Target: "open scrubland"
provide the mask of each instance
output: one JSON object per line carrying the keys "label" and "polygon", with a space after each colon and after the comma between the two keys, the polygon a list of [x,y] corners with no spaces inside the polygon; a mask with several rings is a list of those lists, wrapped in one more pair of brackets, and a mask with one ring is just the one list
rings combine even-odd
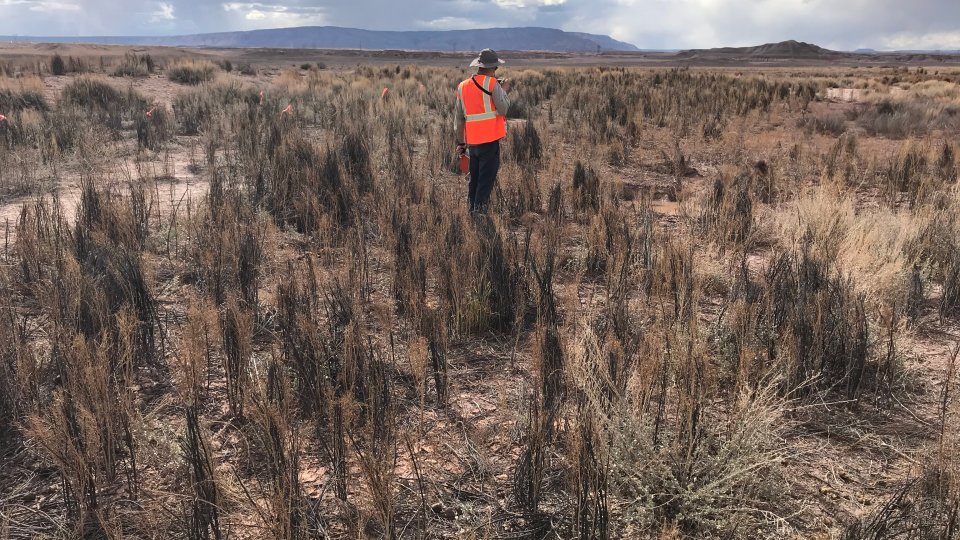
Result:
{"label": "open scrubland", "polygon": [[956,139],[960,133],[960,72],[931,68],[719,70],[542,67],[503,73],[515,80],[500,178],[489,216],[466,214],[466,181],[456,173],[452,103],[463,69],[397,65],[328,70],[314,62],[270,70],[208,59],[162,59],[131,53],[107,64],[60,57],[0,68],[0,220],[4,220],[0,293],[0,538],[746,538],[951,539],[960,537],[960,374],[960,192]]}

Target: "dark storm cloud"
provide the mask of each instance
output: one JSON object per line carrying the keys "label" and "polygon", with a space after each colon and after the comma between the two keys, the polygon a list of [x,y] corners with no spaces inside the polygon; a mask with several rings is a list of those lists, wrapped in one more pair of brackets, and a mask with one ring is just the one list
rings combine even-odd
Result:
{"label": "dark storm cloud", "polygon": [[546,26],[611,35],[646,48],[677,48],[756,44],[793,38],[839,49],[868,48],[960,48],[960,1],[956,0],[777,0],[276,0],[253,1],[185,0],[0,0],[0,34],[61,35],[88,35],[175,34],[308,25],[332,25],[379,29],[449,29],[504,26]]}

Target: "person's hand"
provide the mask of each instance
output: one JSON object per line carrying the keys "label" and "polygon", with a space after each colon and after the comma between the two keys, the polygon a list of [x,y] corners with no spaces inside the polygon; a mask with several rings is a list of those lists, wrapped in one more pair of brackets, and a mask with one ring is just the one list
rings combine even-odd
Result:
{"label": "person's hand", "polygon": [[460,157],[466,154],[467,149],[466,144],[461,143],[456,145],[456,154],[459,158]]}
{"label": "person's hand", "polygon": [[511,85],[511,80],[508,78],[506,78],[501,80],[500,84],[503,89],[505,92],[509,92]]}

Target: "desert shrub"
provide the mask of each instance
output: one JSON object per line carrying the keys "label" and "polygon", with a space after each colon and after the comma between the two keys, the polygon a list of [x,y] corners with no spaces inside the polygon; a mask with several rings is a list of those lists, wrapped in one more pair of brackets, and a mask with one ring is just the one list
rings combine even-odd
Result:
{"label": "desert shrub", "polygon": [[229,73],[233,71],[233,65],[231,61],[227,59],[224,59],[216,62],[216,64],[225,72]]}
{"label": "desert shrub", "polygon": [[68,84],[62,91],[61,99],[69,104],[92,110],[108,110],[121,106],[123,100],[122,93],[105,81],[90,77],[81,77]]}
{"label": "desert shrub", "polygon": [[77,107],[61,107],[49,113],[42,125],[41,133],[43,142],[41,146],[45,160],[50,163],[58,153],[78,148],[89,138],[90,133],[88,120],[83,112]]}
{"label": "desert shrub", "polygon": [[66,516],[65,525],[88,534],[102,535],[116,527],[116,507],[129,498],[117,492],[125,476],[128,480],[125,490],[134,491],[139,487],[134,480],[137,476],[137,453],[132,434],[138,421],[132,402],[132,394],[122,386],[122,380],[112,368],[106,341],[88,342],[79,336],[71,340],[69,332],[66,337],[59,337],[55,360],[60,370],[71,375],[64,378],[63,387],[52,391],[26,423],[26,432],[32,443],[37,445],[39,454],[60,478],[62,496],[73,511]]}
{"label": "desert shrub", "polygon": [[66,64],[63,58],[59,54],[55,54],[51,59],[50,64],[50,70],[52,75],[56,76],[60,76],[65,75],[67,71]]}
{"label": "desert shrub", "polygon": [[142,77],[153,73],[155,66],[152,57],[148,54],[142,56],[128,51],[124,56],[119,65],[116,66],[113,71],[113,76],[120,77]]}
{"label": "desert shrub", "polygon": [[[264,224],[252,205],[238,194],[234,188],[222,186],[223,180],[215,177],[212,182],[207,206],[190,225],[192,234],[186,257],[192,262],[191,272],[184,278],[203,292],[218,306],[230,301],[237,304],[236,309],[246,312],[257,308],[264,238]],[[233,404],[242,408],[242,403],[238,400]]]}
{"label": "desert shrub", "polygon": [[760,532],[775,530],[784,524],[770,521],[770,503],[784,484],[782,462],[793,454],[782,438],[788,424],[785,420],[789,405],[770,388],[762,388],[738,394],[731,410],[719,419],[690,433],[679,432],[665,444],[655,444],[655,426],[629,407],[611,412],[594,410],[594,417],[603,419],[600,442],[607,433],[611,438],[610,448],[600,455],[609,458],[609,493],[627,502],[625,517],[627,530],[649,530],[670,523],[691,537],[766,536]]}
{"label": "desert shrub", "polygon": [[212,80],[217,69],[216,65],[208,61],[186,60],[180,60],[167,67],[167,75],[168,79],[179,84],[192,85],[198,85]]}
{"label": "desert shrub", "polygon": [[954,132],[960,130],[960,106],[925,100],[902,101],[882,100],[861,110],[856,121],[871,136],[884,136],[901,139],[917,135],[922,135],[938,128]]}
{"label": "desert shrub", "polygon": [[802,117],[798,122],[798,126],[808,131],[835,136],[839,136],[847,131],[846,120],[844,116],[834,114],[832,115],[812,115]]}
{"label": "desert shrub", "polygon": [[623,276],[609,276],[618,268],[624,271],[629,271],[633,256],[634,244],[640,235],[634,234],[627,223],[625,213],[613,203],[602,206],[600,211],[587,215],[584,243],[585,253],[583,266],[587,274],[593,276],[604,276],[620,280]]}
{"label": "desert shrub", "polygon": [[31,401],[28,390],[23,385],[30,380],[33,369],[28,361],[33,352],[26,335],[19,316],[11,311],[11,305],[3,305],[4,315],[0,320],[0,372],[0,451],[13,441],[12,431],[17,429],[23,420],[23,415],[29,408]]}
{"label": "desert shrub", "polygon": [[68,72],[75,73],[82,73],[90,71],[90,68],[88,64],[83,58],[79,58],[71,56],[67,57],[67,66]]}
{"label": "desert shrub", "polygon": [[928,173],[929,162],[924,148],[914,143],[909,143],[900,154],[890,157],[882,171],[882,191],[888,204],[894,207],[899,203],[901,194],[905,194],[911,206],[914,206],[933,194],[938,187],[935,183],[935,178]]}
{"label": "desert shrub", "polygon": [[[310,263],[303,268],[291,268],[291,279],[279,286],[279,323],[282,330],[284,351],[293,375],[295,391],[303,412],[317,420],[317,436],[321,441],[324,456],[332,466],[333,487],[336,497],[347,500],[347,453],[350,433],[360,426],[366,426],[363,448],[357,448],[361,460],[366,461],[368,450],[378,454],[389,450],[394,428],[389,408],[390,397],[385,386],[389,384],[378,371],[382,368],[367,340],[362,326],[363,316],[360,310],[357,284],[348,285],[337,279],[322,289],[318,286],[314,267]],[[362,413],[359,417],[345,414],[355,404]],[[365,461],[363,468],[378,466]],[[367,469],[363,473],[369,478],[373,470]]]}
{"label": "desert shrub", "polygon": [[707,225],[712,231],[720,248],[724,249],[729,243],[735,246],[741,245],[747,240],[753,229],[754,222],[753,207],[753,178],[749,172],[742,172],[733,178],[723,175],[715,179],[705,214]]}
{"label": "desert shrub", "polygon": [[722,138],[724,132],[726,127],[726,120],[720,112],[710,117],[703,123],[702,134],[704,140],[714,140]]}
{"label": "desert shrub", "polygon": [[271,530],[281,538],[308,538],[324,530],[315,506],[310,505],[301,483],[301,434],[297,422],[293,419],[289,396],[290,390],[285,368],[276,358],[270,357],[266,380],[258,387],[257,397],[253,400],[256,410],[252,412],[251,437],[253,445],[258,447],[263,456],[262,462],[268,464],[257,471],[267,482],[267,493],[270,499],[269,511],[264,517]]}
{"label": "desert shrub", "polygon": [[172,138],[174,131],[174,122],[172,117],[167,108],[163,105],[153,105],[151,109],[136,119],[136,126],[138,147],[154,150],[158,149],[162,143],[168,141]]}
{"label": "desert shrub", "polygon": [[513,119],[529,118],[528,106],[522,98],[512,99],[506,113],[506,117]]}
{"label": "desert shrub", "polygon": [[541,162],[543,155],[543,145],[538,131],[533,122],[528,120],[521,129],[515,129],[510,131],[511,152],[513,159],[522,166],[527,167],[535,167]]}
{"label": "desert shrub", "polygon": [[221,537],[220,514],[221,510],[220,501],[223,495],[218,487],[215,464],[212,454],[209,436],[201,424],[198,404],[193,402],[186,409],[186,435],[180,440],[184,459],[190,466],[190,478],[194,493],[191,509],[190,529],[201,538],[212,534],[216,538]]}
{"label": "desert shrub", "polygon": [[[439,291],[444,311],[453,330],[463,336],[492,330],[509,331],[526,316],[529,309],[529,295],[523,278],[524,268],[519,259],[519,247],[505,237],[500,226],[488,217],[478,216],[476,226],[464,231],[460,231],[461,224],[454,220],[450,221],[446,230],[440,260],[440,278]],[[455,261],[470,261],[469,265],[461,265]]]}
{"label": "desert shrub", "polygon": [[221,319],[221,332],[223,348],[223,368],[226,380],[227,392],[227,400],[231,414],[242,418],[247,395],[252,381],[249,374],[252,353],[253,313],[250,307],[242,305],[235,296],[231,296],[225,305]]}
{"label": "desert shrub", "polygon": [[373,174],[370,152],[369,134],[363,130],[352,129],[343,135],[338,154],[344,166],[345,171],[350,175],[360,192],[364,193],[372,190]]}
{"label": "desert shrub", "polygon": [[224,116],[228,110],[235,106],[253,108],[259,103],[258,91],[253,87],[234,81],[224,81],[204,86],[199,89],[182,93],[175,97],[172,104],[175,117],[181,134],[188,135],[194,135],[200,132],[201,128],[209,121],[215,118]]}
{"label": "desert shrub", "polygon": [[41,80],[34,78],[26,78],[17,80],[0,77],[0,109],[7,114],[14,113],[30,109],[41,111],[46,111],[50,108],[43,95],[43,86]]}
{"label": "desert shrub", "polygon": [[394,253],[395,269],[393,279],[394,297],[398,313],[408,314],[413,320],[421,320],[425,309],[426,287],[427,272],[425,258],[414,237],[409,216],[402,216],[396,227],[396,237],[394,245]]}
{"label": "desert shrub", "polygon": [[125,199],[85,184],[82,188],[76,227],[66,225],[57,206],[39,204],[23,212],[24,234],[17,238],[17,249],[23,259],[18,271],[48,318],[52,337],[49,363],[31,390],[37,393],[37,404],[24,423],[25,433],[37,447],[38,454],[61,479],[61,495],[70,511],[64,514],[65,523],[76,530],[102,533],[115,527],[115,509],[139,490],[138,446],[133,436],[141,423],[132,388],[136,371],[154,365],[156,312],[149,276],[144,270],[138,249],[142,248],[145,213],[135,198]]}
{"label": "desert shrub", "polygon": [[309,141],[295,135],[284,140],[273,158],[273,170],[268,181],[265,197],[265,205],[278,223],[291,226],[303,232],[314,232],[329,217],[334,223],[348,223],[353,216],[352,192],[349,184],[341,173],[341,168],[335,155],[331,151],[321,152]]}
{"label": "desert shrub", "polygon": [[103,80],[87,76],[82,76],[71,81],[65,86],[61,94],[61,104],[71,106],[85,111],[94,119],[100,123],[114,130],[119,130],[123,119],[132,118],[145,112],[148,102],[141,95],[131,88],[122,92]]}
{"label": "desert shrub", "polygon": [[[874,354],[871,323],[867,316],[865,295],[857,290],[855,282],[841,273],[807,246],[798,252],[779,253],[756,283],[743,271],[732,290],[733,310],[728,325],[731,333],[720,341],[727,343],[726,353],[730,366],[739,366],[733,372],[750,380],[770,375],[771,368],[783,384],[783,390],[804,395],[815,389],[839,390],[851,398],[858,398],[864,390],[878,389],[896,376],[895,358]],[[726,341],[738,327],[743,337],[745,327],[753,339],[745,343]]]}
{"label": "desert shrub", "polygon": [[241,75],[250,76],[256,76],[257,72],[256,68],[252,65],[248,63],[243,63],[238,66],[237,70]]}
{"label": "desert shrub", "polygon": [[937,172],[941,181],[948,183],[954,183],[957,179],[957,166],[954,148],[951,143],[945,141],[942,145],[941,151],[936,163]]}

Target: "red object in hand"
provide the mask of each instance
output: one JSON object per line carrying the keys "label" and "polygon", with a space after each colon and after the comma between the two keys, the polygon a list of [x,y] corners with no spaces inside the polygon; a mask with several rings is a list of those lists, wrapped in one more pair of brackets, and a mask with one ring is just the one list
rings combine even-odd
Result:
{"label": "red object in hand", "polygon": [[460,155],[459,162],[459,166],[461,174],[465,174],[469,173],[469,157],[466,152]]}

